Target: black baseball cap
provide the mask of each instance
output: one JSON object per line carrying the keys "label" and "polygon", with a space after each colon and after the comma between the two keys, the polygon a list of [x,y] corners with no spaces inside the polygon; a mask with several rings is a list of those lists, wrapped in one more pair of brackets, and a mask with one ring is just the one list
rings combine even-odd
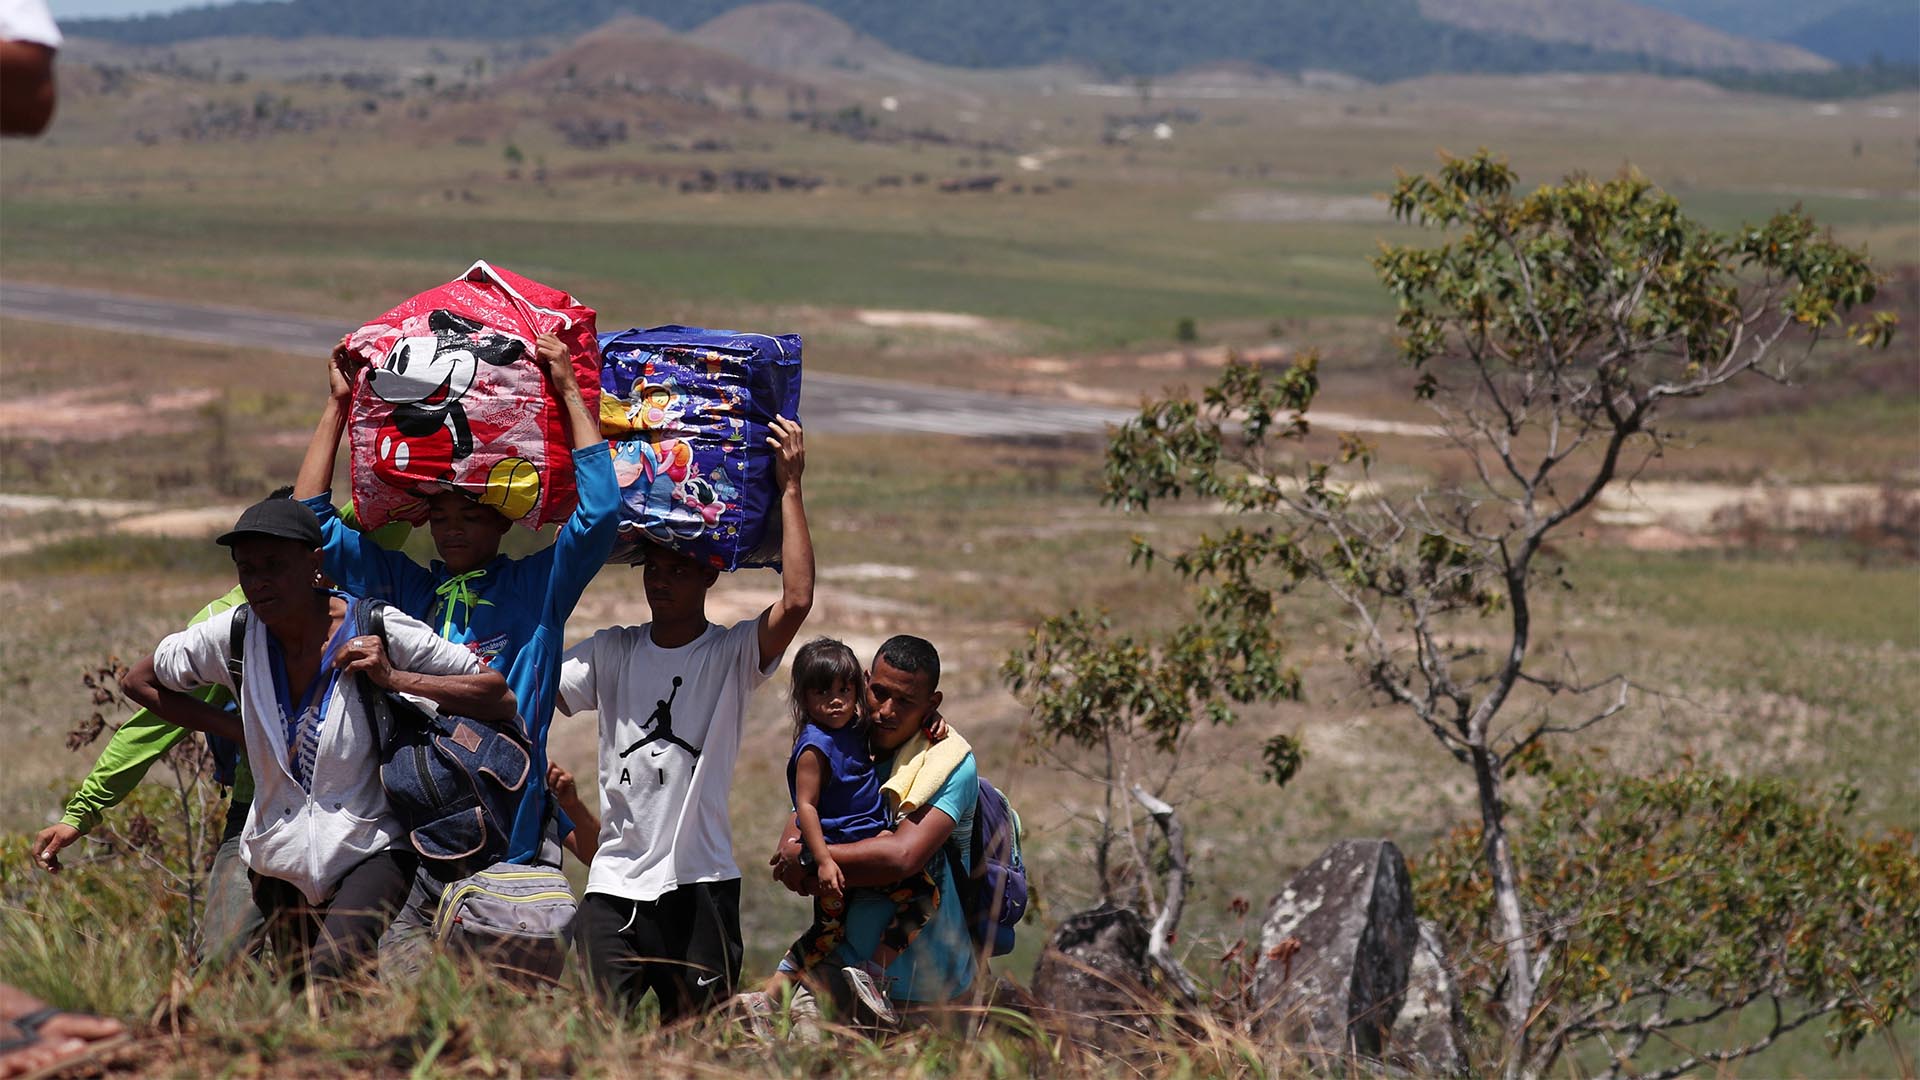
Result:
{"label": "black baseball cap", "polygon": [[242,537],[259,536],[298,541],[308,548],[320,548],[323,543],[321,526],[315,513],[303,503],[289,498],[268,498],[249,507],[241,514],[233,529],[217,538],[217,543],[230,547]]}

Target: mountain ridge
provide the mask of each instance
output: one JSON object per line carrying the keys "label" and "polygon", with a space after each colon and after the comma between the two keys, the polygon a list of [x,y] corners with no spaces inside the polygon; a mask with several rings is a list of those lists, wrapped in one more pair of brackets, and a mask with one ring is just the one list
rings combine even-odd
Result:
{"label": "mountain ridge", "polygon": [[1920,4],[1910,0],[1861,0],[1800,27],[1788,38],[1794,43],[1844,64],[1886,63],[1911,66],[1920,64]]}
{"label": "mountain ridge", "polygon": [[[1440,72],[1624,71],[1750,65],[1754,71],[1812,70],[1807,57],[1790,47],[1733,39],[1692,23],[1676,36],[1677,17],[1619,0],[1603,0],[1623,18],[1656,27],[1597,35],[1595,19],[1579,17],[1580,0],[1493,0],[1504,7],[1534,12],[1537,37],[1513,32],[1510,26],[1481,19],[1464,26],[1460,0],[1352,0],[1335,8],[1309,0],[1195,0],[1168,8],[1142,0],[977,0],[965,5],[899,5],[891,0],[816,0],[814,6],[890,49],[933,64],[977,68],[1025,67],[1064,61],[1083,63],[1114,74],[1160,75],[1207,63],[1240,61],[1283,71],[1330,69],[1382,82]],[[580,33],[620,16],[639,16],[682,34],[749,5],[734,0],[247,0],[237,4],[122,19],[71,20],[70,34],[132,44],[157,44],[231,35],[295,38],[322,34],[353,37],[519,38]],[[1694,43],[1695,58],[1683,61],[1664,54],[1677,36]],[[1449,11],[1451,21],[1427,14],[1433,4]]]}
{"label": "mountain ridge", "polygon": [[1799,29],[1850,5],[1855,0],[1639,0],[1646,6],[1685,17],[1699,23],[1730,33],[1767,40],[1787,40]]}
{"label": "mountain ridge", "polygon": [[1651,56],[1693,68],[1797,72],[1828,70],[1833,60],[1795,45],[1730,33],[1664,9],[1623,0],[1419,0],[1420,9],[1428,18],[1476,30],[1504,30],[1540,40],[1572,42],[1610,51]]}

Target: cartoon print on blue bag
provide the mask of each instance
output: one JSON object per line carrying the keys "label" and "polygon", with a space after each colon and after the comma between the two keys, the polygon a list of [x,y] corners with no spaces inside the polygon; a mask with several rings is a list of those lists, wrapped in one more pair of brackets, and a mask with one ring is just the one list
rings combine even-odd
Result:
{"label": "cartoon print on blue bag", "polygon": [[765,448],[766,426],[775,414],[798,417],[800,339],[671,326],[606,335],[602,340],[602,430],[613,441],[615,473],[622,492],[620,537],[611,561],[633,561],[641,557],[643,540],[658,543],[724,569],[778,564],[777,492],[773,491],[771,453]]}

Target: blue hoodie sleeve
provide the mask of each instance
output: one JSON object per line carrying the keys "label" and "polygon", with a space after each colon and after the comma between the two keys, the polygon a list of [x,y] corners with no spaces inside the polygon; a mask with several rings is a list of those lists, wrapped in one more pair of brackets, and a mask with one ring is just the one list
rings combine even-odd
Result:
{"label": "blue hoodie sleeve", "polygon": [[417,616],[425,611],[409,605],[409,597],[416,593],[431,594],[434,584],[428,571],[401,552],[387,550],[342,520],[332,503],[330,494],[322,494],[302,501],[318,516],[324,537],[323,570],[340,588],[352,595],[383,600]]}
{"label": "blue hoodie sleeve", "polygon": [[553,544],[538,555],[550,560],[544,623],[561,629],[588,585],[610,556],[616,537],[620,493],[614,476],[609,443],[601,442],[593,446],[572,451],[578,500],[574,511],[560,529]]}

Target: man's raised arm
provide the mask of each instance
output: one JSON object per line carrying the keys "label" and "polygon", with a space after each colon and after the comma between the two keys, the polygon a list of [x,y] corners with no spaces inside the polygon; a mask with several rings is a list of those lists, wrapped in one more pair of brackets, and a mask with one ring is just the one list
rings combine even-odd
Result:
{"label": "man's raised arm", "polygon": [[542,620],[561,627],[616,544],[620,490],[612,469],[610,447],[600,432],[598,415],[588,411],[565,344],[552,334],[542,334],[536,343],[535,358],[547,380],[548,386],[565,411],[571,441],[577,500],[574,510],[555,535],[555,543],[528,557],[533,568],[544,564],[549,583]]}
{"label": "man's raised arm", "polygon": [[776,451],[775,472],[781,493],[782,545],[782,596],[762,614],[758,631],[759,659],[762,666],[785,652],[809,614],[814,596],[814,555],[803,504],[801,484],[805,456],[802,427],[795,421],[778,416],[769,424],[772,433],[766,441]]}
{"label": "man's raised arm", "polygon": [[534,360],[546,379],[551,390],[565,412],[572,449],[589,449],[605,441],[600,431],[598,417],[587,410],[567,348],[558,337],[550,333],[542,333],[535,343]]}
{"label": "man's raised arm", "polygon": [[349,418],[353,384],[349,374],[356,359],[347,349],[346,338],[334,346],[328,361],[329,395],[296,477],[293,498],[302,500],[330,493],[339,442]]}

